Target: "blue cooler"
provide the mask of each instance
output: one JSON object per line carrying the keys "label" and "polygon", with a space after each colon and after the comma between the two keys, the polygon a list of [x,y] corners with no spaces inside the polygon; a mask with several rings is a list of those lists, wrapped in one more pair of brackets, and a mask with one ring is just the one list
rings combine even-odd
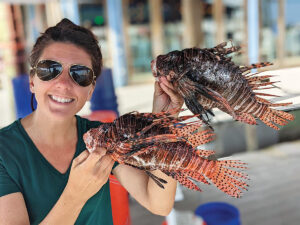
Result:
{"label": "blue cooler", "polygon": [[90,101],[91,103],[91,111],[95,111],[110,110],[115,111],[118,117],[119,114],[118,109],[117,98],[115,92],[113,81],[112,72],[112,70],[107,68],[103,68],[101,75],[97,78],[96,84],[94,92]]}
{"label": "blue cooler", "polygon": [[[25,74],[24,75],[20,75],[12,79],[13,91],[14,93],[16,117],[18,118],[22,118],[26,116],[32,112],[31,105],[31,93],[29,87],[29,75]],[[35,98],[34,99],[34,107],[35,109],[37,104]]]}
{"label": "blue cooler", "polygon": [[206,203],[199,206],[195,211],[195,215],[198,216],[202,217],[206,224],[209,225],[241,225],[240,218],[240,214],[238,209],[234,206],[230,204],[222,202],[213,202],[209,203]]}

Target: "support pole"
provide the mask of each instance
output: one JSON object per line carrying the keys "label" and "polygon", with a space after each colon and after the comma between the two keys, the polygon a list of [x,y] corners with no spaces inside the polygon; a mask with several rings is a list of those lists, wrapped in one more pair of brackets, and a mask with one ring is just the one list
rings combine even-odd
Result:
{"label": "support pole", "polygon": [[[247,3],[247,9],[248,9],[247,13],[248,19],[247,17],[248,27],[248,56],[249,62],[250,64],[259,62],[258,61],[259,55],[259,11],[258,0],[248,0]],[[245,132],[247,151],[252,151],[257,149],[258,147],[257,134],[256,128],[255,126],[245,125]]]}
{"label": "support pole", "polygon": [[213,16],[215,21],[216,27],[216,34],[215,38],[216,42],[215,45],[219,44],[225,41],[224,23],[223,24],[224,18],[224,9],[223,0],[214,0],[213,5]]}
{"label": "support pole", "polygon": [[78,4],[77,0],[61,0],[60,3],[61,8],[62,12],[62,15],[64,18],[68,18],[70,20],[74,23],[78,25],[80,24],[80,20]]}
{"label": "support pole", "polygon": [[163,23],[163,19],[161,10],[162,8],[162,0],[148,0],[148,1],[150,8],[150,21],[151,33],[152,53],[152,57],[155,58],[159,55],[164,53],[164,40]]}
{"label": "support pole", "polygon": [[259,11],[258,0],[249,0],[247,1],[248,7],[248,14],[247,12],[248,18],[248,45],[249,63],[256,63],[258,62],[259,54]]}
{"label": "support pole", "polygon": [[284,64],[285,52],[284,42],[285,40],[285,0],[278,0],[278,22],[277,20],[278,25],[277,44],[277,60],[280,65],[278,66],[282,66]]}
{"label": "support pole", "polygon": [[107,3],[108,21],[110,37],[111,47],[112,60],[113,68],[112,67],[113,73],[113,78],[115,87],[125,86],[128,82],[128,74],[126,57],[124,41],[123,19],[122,4],[122,0],[107,0],[106,3]]}
{"label": "support pole", "polygon": [[60,4],[59,0],[51,0],[53,1],[49,1],[45,2],[46,14],[47,25],[48,27],[56,25],[63,17],[62,12],[60,5]]}
{"label": "support pole", "polygon": [[182,0],[183,18],[184,25],[185,29],[184,34],[184,48],[198,47],[202,47],[203,42],[203,38],[201,26],[202,24],[203,12],[202,1],[200,0]]}

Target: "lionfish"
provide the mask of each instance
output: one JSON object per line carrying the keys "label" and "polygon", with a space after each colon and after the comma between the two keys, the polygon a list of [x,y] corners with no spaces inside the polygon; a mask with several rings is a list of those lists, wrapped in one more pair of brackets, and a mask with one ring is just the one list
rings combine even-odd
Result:
{"label": "lionfish", "polygon": [[219,189],[229,195],[235,197],[240,197],[242,194],[242,190],[247,190],[248,185],[244,180],[249,178],[243,171],[246,167],[245,163],[238,160],[218,160],[214,156],[214,151],[200,149],[197,147],[213,140],[214,136],[211,129],[205,130],[201,129],[202,121],[197,119],[195,115],[182,116],[175,118],[171,116],[175,111],[171,112],[153,113],[147,113],[131,112],[119,117],[111,123],[105,123],[96,128],[90,129],[84,136],[84,140],[87,148],[90,152],[94,151],[97,147],[103,147],[107,149],[107,153],[113,159],[121,164],[126,164],[144,171],[162,188],[164,188],[165,180],[154,175],[150,172],[157,169],[170,176],[186,187],[193,190],[202,191],[194,181],[208,184],[212,183]]}
{"label": "lionfish", "polygon": [[[269,100],[265,99],[259,96],[275,96],[267,93],[254,92],[254,90],[259,90],[272,88],[275,82],[270,82],[271,75],[266,75],[262,76],[257,73],[251,74],[250,70],[254,68],[258,68],[267,66],[272,64],[267,62],[254,64],[247,66],[239,66],[232,62],[228,54],[240,51],[240,46],[234,46],[226,48],[227,43],[225,42],[211,48],[188,48],[181,51],[173,51],[163,55],[159,55],[156,59],[151,61],[151,68],[154,77],[169,76],[170,80],[178,93],[182,96],[188,109],[195,114],[199,114],[199,118],[202,119],[209,125],[209,119],[208,114],[215,115],[211,112],[213,108],[218,108],[232,116],[236,120],[241,121],[251,125],[256,124],[256,118],[260,119],[265,124],[274,129],[279,130],[278,125],[285,125],[290,121],[294,119],[294,116],[285,112],[270,107],[286,106],[293,103],[273,103]],[[205,119],[203,115],[207,115]]]}

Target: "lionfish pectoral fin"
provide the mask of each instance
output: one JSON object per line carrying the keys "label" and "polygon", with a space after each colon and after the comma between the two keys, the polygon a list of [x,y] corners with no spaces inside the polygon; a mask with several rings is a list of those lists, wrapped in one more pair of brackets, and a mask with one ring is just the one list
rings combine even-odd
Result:
{"label": "lionfish pectoral fin", "polygon": [[210,88],[207,87],[199,83],[195,83],[194,87],[196,92],[201,95],[213,101],[218,101],[218,99],[216,99]]}
{"label": "lionfish pectoral fin", "polygon": [[211,157],[216,157],[215,155],[215,151],[211,150],[206,150],[198,149],[194,151],[196,152],[195,153],[199,156],[205,158],[209,159],[207,158]]}
{"label": "lionfish pectoral fin", "polygon": [[[191,112],[200,116],[197,117],[201,120],[208,126],[213,130],[212,126],[209,124],[210,120],[208,115],[207,114],[207,110],[205,110],[203,106],[197,101],[195,97],[191,97],[187,96],[188,97],[184,97],[184,102],[185,100],[186,105]],[[205,116],[205,117],[203,116],[204,114]]]}
{"label": "lionfish pectoral fin", "polygon": [[137,148],[133,150],[132,151],[125,154],[124,155],[123,157],[125,158],[138,156],[145,153],[155,150],[158,150],[156,146],[150,146],[142,148]]}
{"label": "lionfish pectoral fin", "polygon": [[146,152],[149,152],[156,149],[155,144],[162,143],[166,143],[182,141],[184,140],[185,141],[184,137],[179,137],[174,134],[161,134],[163,135],[158,135],[150,137],[140,139],[136,140],[137,139],[127,141],[126,145],[127,144],[131,145],[131,149],[130,153],[129,151],[124,154],[124,157],[137,156]]}
{"label": "lionfish pectoral fin", "polygon": [[163,189],[164,189],[164,185],[162,183],[166,184],[168,182],[163,179],[156,176],[149,171],[145,170],[146,174],[160,187]]}
{"label": "lionfish pectoral fin", "polygon": [[256,120],[251,114],[245,113],[238,113],[235,118],[235,119],[239,121],[244,122],[251,125],[255,125],[257,124]]}
{"label": "lionfish pectoral fin", "polygon": [[232,117],[236,118],[235,110],[232,108],[230,104],[222,95],[215,91],[207,87],[208,93],[211,93],[209,94],[215,98],[218,103],[222,104],[223,106]]}
{"label": "lionfish pectoral fin", "polygon": [[286,112],[270,108],[267,108],[265,113],[261,116],[260,115],[259,119],[268,126],[276,130],[280,130],[279,129],[277,126],[277,124],[282,126],[285,125],[290,121],[294,120],[294,116],[293,115]]}
{"label": "lionfish pectoral fin", "polygon": [[188,138],[189,143],[191,143],[194,148],[206,143],[207,143],[214,140],[215,138],[215,132],[214,134],[210,129],[195,133],[191,133]]}
{"label": "lionfish pectoral fin", "polygon": [[215,114],[210,110],[212,109],[206,109],[206,110],[211,116],[215,116]]}
{"label": "lionfish pectoral fin", "polygon": [[135,134],[139,137],[142,136],[153,127],[160,123],[160,121],[156,121],[151,124],[145,127],[139,132],[138,132]]}

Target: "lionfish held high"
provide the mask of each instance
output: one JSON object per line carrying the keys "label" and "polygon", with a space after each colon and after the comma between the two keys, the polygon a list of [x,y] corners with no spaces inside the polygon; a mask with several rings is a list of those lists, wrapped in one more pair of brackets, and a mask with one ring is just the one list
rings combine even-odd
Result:
{"label": "lionfish held high", "polygon": [[241,171],[232,170],[233,168],[246,169],[245,164],[237,160],[221,160],[209,159],[214,155],[214,151],[196,149],[197,147],[212,140],[214,135],[210,129],[200,131],[202,120],[186,121],[191,118],[197,119],[195,115],[189,116],[183,116],[176,118],[171,117],[172,112],[166,113],[145,113],[131,112],[120,117],[111,123],[106,123],[90,130],[84,135],[84,140],[89,151],[92,152],[97,147],[103,147],[107,149],[107,153],[116,161],[145,171],[161,188],[167,182],[151,173],[152,170],[158,169],[175,179],[183,185],[190,189],[201,191],[194,181],[201,182],[207,184],[213,183],[219,189],[229,195],[235,197],[241,197],[243,188],[246,191],[248,186],[244,180],[249,177]]}
{"label": "lionfish held high", "polygon": [[[256,124],[255,118],[259,118],[264,123],[274,129],[278,130],[277,125],[286,125],[289,120],[295,119],[291,114],[271,108],[269,107],[285,106],[292,103],[280,103],[276,104],[258,96],[275,96],[264,93],[259,93],[252,91],[273,88],[265,86],[271,85],[276,82],[269,82],[271,75],[259,76],[256,74],[249,74],[251,69],[271,65],[271,63],[259,63],[241,67],[232,62],[228,54],[239,51],[241,47],[235,46],[224,48],[228,44],[224,42],[212,48],[190,48],[179,51],[172,51],[165,55],[160,55],[154,60],[151,63],[152,72],[154,77],[169,76],[171,81],[178,92],[184,99],[189,110],[195,114],[200,114],[199,118],[204,120],[208,125],[208,113],[214,115],[210,109],[217,108],[231,115],[235,119],[250,124]],[[206,114],[206,119],[202,116]]]}

